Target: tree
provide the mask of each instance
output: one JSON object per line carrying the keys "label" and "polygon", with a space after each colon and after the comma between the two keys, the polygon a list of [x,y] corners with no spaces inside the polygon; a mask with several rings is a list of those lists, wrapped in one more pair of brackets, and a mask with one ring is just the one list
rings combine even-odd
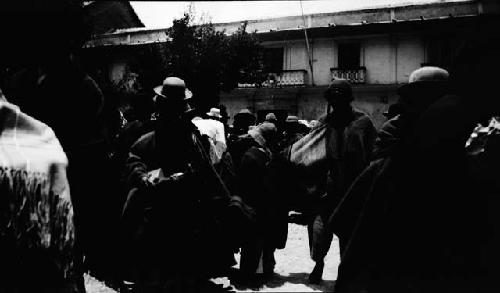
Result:
{"label": "tree", "polygon": [[246,24],[242,25],[234,35],[226,35],[224,31],[217,31],[212,23],[206,23],[199,25],[192,25],[193,13],[185,13],[183,18],[174,20],[173,25],[168,32],[172,41],[167,43],[165,53],[167,61],[167,74],[181,77],[186,81],[187,85],[193,93],[196,106],[202,109],[206,109],[219,103],[219,92],[224,91],[229,91],[235,88],[240,81],[258,80],[261,67],[261,47],[255,33],[250,34],[246,32]]}

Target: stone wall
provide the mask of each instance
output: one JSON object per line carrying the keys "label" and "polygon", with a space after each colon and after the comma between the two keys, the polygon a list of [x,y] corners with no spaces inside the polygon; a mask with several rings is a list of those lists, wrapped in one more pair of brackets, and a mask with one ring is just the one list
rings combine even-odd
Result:
{"label": "stone wall", "polygon": [[[323,97],[323,93],[327,89],[326,85],[321,87],[283,88],[239,89],[221,95],[221,103],[225,105],[231,119],[228,123],[232,124],[232,117],[242,109],[246,108],[255,113],[259,111],[276,110],[283,110],[287,111],[289,115],[297,115],[300,119],[304,119],[308,120],[317,119],[326,113],[327,105]],[[386,120],[383,113],[389,106],[397,100],[396,85],[374,85],[372,86],[354,86],[353,90],[355,97],[354,106],[371,116],[376,127],[380,127]]]}

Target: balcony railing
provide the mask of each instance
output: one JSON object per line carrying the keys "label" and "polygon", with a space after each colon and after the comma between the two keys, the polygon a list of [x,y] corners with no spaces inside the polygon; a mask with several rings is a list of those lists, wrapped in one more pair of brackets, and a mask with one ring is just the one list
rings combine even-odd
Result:
{"label": "balcony railing", "polygon": [[284,70],[278,73],[269,73],[264,81],[260,83],[238,83],[238,87],[241,88],[268,87],[277,87],[300,86],[305,86],[307,83],[307,70]]}
{"label": "balcony railing", "polygon": [[279,86],[302,86],[306,84],[306,79],[307,71],[305,70],[284,70],[279,74],[278,78],[278,82]]}
{"label": "balcony railing", "polygon": [[358,68],[348,69],[330,68],[332,80],[336,78],[341,79],[345,79],[349,81],[350,83],[355,84],[362,84],[366,82],[366,68],[364,67],[360,67]]}

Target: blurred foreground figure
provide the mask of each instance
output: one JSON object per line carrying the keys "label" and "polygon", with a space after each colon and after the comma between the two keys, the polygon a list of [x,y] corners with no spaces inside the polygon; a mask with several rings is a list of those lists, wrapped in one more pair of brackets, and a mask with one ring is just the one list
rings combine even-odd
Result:
{"label": "blurred foreground figure", "polygon": [[[273,154],[271,150],[277,142],[277,130],[275,124],[268,122],[264,122],[248,133],[255,142],[243,155],[238,173],[238,192],[245,203],[255,210],[257,222],[254,230],[247,231],[247,237],[241,249],[241,258],[240,269],[247,281],[254,282],[255,273],[263,273],[266,278],[273,275],[275,264],[274,252],[278,248],[284,248],[286,241],[288,225],[287,220],[287,211],[274,187],[271,163],[273,159]],[[262,263],[262,268],[259,268],[259,263]]]}
{"label": "blurred foreground figure", "polygon": [[250,147],[255,145],[255,140],[251,138],[248,132],[251,126],[255,124],[256,120],[255,116],[247,109],[241,109],[234,117],[233,130],[228,139],[228,150],[232,158],[235,170],[238,171],[242,158],[244,154]]}
{"label": "blurred foreground figure", "polygon": [[[333,80],[324,96],[328,103],[328,114],[321,119],[321,123],[305,136],[286,149],[285,153],[289,155],[289,160],[302,176],[294,177],[293,182],[301,182],[308,208],[304,211],[308,219],[308,233],[311,258],[316,264],[309,277],[309,281],[314,284],[321,283],[324,265],[324,259],[330,247],[333,235],[327,228],[326,224],[331,214],[355,179],[369,163],[376,135],[376,131],[369,116],[353,107],[352,102],[354,98],[351,85],[346,79]],[[340,248],[342,252],[344,242],[340,241]]]}
{"label": "blurred foreground figure", "polygon": [[143,136],[132,146],[127,163],[127,181],[130,191],[124,210],[124,220],[130,236],[132,258],[137,270],[136,280],[141,292],[169,292],[173,290],[203,292],[210,290],[208,279],[222,273],[234,264],[233,256],[228,233],[223,233],[222,225],[224,213],[230,199],[229,192],[215,171],[204,149],[202,138],[189,116],[190,109],[184,81],[176,77],[166,77],[155,98],[158,109],[158,118],[154,131]]}
{"label": "blurred foreground figure", "polygon": [[73,0],[46,1],[17,1],[0,4],[0,27],[3,43],[0,65],[5,67],[5,93],[9,100],[21,108],[23,112],[47,124],[56,134],[68,158],[68,178],[72,191],[71,195],[75,213],[75,220],[77,245],[81,250],[80,264],[85,259],[85,268],[80,265],[80,269],[113,275],[116,270],[113,266],[116,262],[113,242],[119,217],[119,211],[116,198],[110,183],[111,172],[109,159],[110,147],[109,143],[110,137],[104,113],[105,101],[102,92],[94,80],[83,70],[78,61],[78,53],[86,37],[82,4]]}
{"label": "blurred foreground figure", "polygon": [[[459,135],[455,126],[443,128],[444,124],[450,126],[458,120],[449,120],[441,115],[458,118],[459,105],[448,102],[460,100],[449,93],[448,71],[435,67],[423,67],[410,74],[409,83],[399,89],[401,113],[383,126],[378,137],[374,160],[356,180],[328,222],[344,244],[335,292],[475,292],[484,285],[479,278],[481,270],[480,262],[482,230],[486,223],[480,213],[482,201],[470,197],[472,183],[468,174],[465,147],[467,128],[462,129],[464,135]],[[435,127],[445,131],[436,137]]]}
{"label": "blurred foreground figure", "polygon": [[300,123],[297,116],[288,116],[285,121],[285,128],[283,133],[283,137],[280,142],[279,144],[279,148],[282,149],[291,145],[303,137],[306,132],[305,130],[303,129],[307,127],[304,124]]}
{"label": "blurred foreground figure", "polygon": [[193,124],[195,124],[202,135],[206,135],[209,143],[208,153],[213,165],[218,164],[221,160],[227,148],[226,141],[225,131],[223,123],[218,120],[222,118],[219,108],[212,108],[208,114],[207,112],[208,119],[204,119],[199,116],[194,117],[192,120]]}
{"label": "blurred foreground figure", "polygon": [[53,131],[45,124],[25,114],[16,106],[0,98],[0,292],[84,292],[82,277],[77,274],[74,249],[75,239],[75,230],[73,222],[73,211],[68,182],[66,176],[67,158]]}

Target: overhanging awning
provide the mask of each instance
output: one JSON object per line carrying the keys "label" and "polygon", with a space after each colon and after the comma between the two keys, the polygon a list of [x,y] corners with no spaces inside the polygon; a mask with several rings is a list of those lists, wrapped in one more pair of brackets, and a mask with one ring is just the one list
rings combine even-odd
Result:
{"label": "overhanging awning", "polygon": [[141,45],[157,43],[164,43],[170,41],[170,38],[168,37],[166,29],[157,29],[135,28],[130,29],[118,30],[115,32],[101,35],[93,36],[92,39],[85,43],[83,47],[87,48],[109,46],[121,46],[125,45],[129,46],[134,45]]}

